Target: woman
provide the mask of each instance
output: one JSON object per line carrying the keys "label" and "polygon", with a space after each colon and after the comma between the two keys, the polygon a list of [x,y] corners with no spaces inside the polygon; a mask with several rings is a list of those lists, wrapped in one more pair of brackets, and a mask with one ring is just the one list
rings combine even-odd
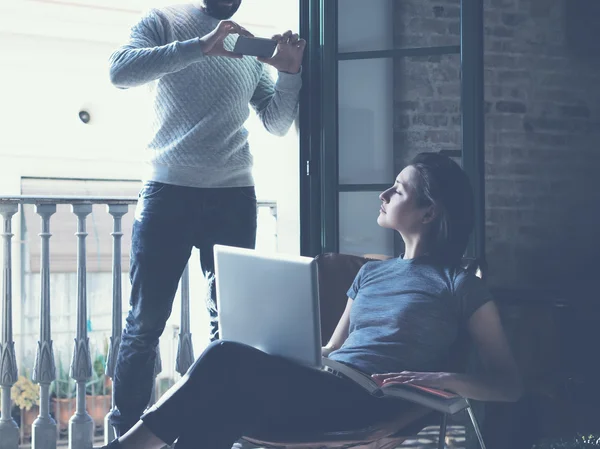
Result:
{"label": "woman", "polygon": [[[351,366],[383,382],[393,380],[450,390],[466,397],[486,401],[509,401],[518,399],[521,391],[520,380],[501,325],[497,309],[481,280],[458,267],[473,227],[473,203],[471,189],[466,175],[454,161],[437,153],[421,153],[398,176],[394,184],[380,195],[382,203],[378,219],[378,225],[399,232],[405,244],[405,253],[398,259],[369,262],[362,267],[348,293],[348,304],[329,343],[323,349],[323,355]],[[375,423],[400,412],[406,404],[398,400],[373,397],[352,381],[296,364],[237,343],[224,341],[211,344],[180,381],[152,407],[130,431],[108,445],[109,449],[158,449],[177,440],[176,448],[229,449],[243,435],[259,435],[268,429],[311,430],[346,430]],[[459,331],[467,331],[482,360],[486,374],[478,377],[441,371]]]}

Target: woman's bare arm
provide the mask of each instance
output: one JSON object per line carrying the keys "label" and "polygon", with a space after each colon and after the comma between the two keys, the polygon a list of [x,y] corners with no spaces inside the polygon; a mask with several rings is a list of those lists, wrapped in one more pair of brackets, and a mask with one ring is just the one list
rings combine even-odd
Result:
{"label": "woman's bare arm", "polygon": [[329,341],[326,346],[322,348],[322,355],[326,357],[335,350],[339,349],[347,338],[349,333],[350,313],[352,307],[353,301],[351,298],[348,298],[347,304],[343,313]]}
{"label": "woman's bare arm", "polygon": [[485,369],[485,373],[480,376],[456,373],[436,372],[410,372],[379,374],[372,376],[380,381],[398,381],[409,384],[414,384],[449,390],[468,398],[485,401],[515,401],[519,399],[522,393],[522,384],[516,363],[513,357],[501,323],[497,307],[494,302],[490,301],[479,308],[469,319],[468,326],[470,337],[477,351]]}
{"label": "woman's bare arm", "polygon": [[497,307],[494,302],[490,301],[479,308],[469,320],[468,327],[471,339],[483,364],[485,372],[482,376],[473,376],[456,374],[453,380],[454,391],[468,397],[476,399],[491,401],[515,401],[519,399],[522,393],[522,383],[518,368],[512,354],[502,325]]}

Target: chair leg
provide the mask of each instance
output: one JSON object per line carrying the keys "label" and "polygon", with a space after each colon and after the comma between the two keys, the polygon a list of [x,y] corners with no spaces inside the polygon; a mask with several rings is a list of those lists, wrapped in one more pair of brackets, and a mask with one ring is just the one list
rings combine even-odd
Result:
{"label": "chair leg", "polygon": [[445,447],[446,434],[447,424],[447,414],[443,412],[441,421],[438,442],[438,449],[444,449]]}
{"label": "chair leg", "polygon": [[467,400],[468,405],[467,410],[471,421],[475,432],[479,442],[481,449],[486,449],[486,448],[478,423],[472,409],[470,402]]}

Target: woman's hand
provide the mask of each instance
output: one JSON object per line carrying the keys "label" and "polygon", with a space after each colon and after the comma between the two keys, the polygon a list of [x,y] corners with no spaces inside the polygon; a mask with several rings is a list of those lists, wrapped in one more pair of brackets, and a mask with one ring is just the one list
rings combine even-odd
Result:
{"label": "woman's hand", "polygon": [[414,384],[439,389],[450,389],[453,373],[437,372],[420,372],[404,371],[400,373],[375,374],[371,377],[382,386],[389,382],[398,382],[406,384]]}

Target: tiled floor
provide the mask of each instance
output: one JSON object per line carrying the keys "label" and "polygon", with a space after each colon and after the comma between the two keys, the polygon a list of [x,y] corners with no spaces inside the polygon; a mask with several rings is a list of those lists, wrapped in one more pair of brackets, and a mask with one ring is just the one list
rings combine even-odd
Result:
{"label": "tiled floor", "polygon": [[[425,428],[418,434],[416,439],[407,440],[399,447],[403,449],[437,449],[438,441],[439,427],[434,426]],[[465,430],[463,426],[447,426],[446,443],[447,448],[452,449],[463,449],[465,441]]]}
{"label": "tiled floor", "polygon": [[[437,449],[438,436],[439,428],[434,426],[423,429],[415,439],[407,440],[398,448],[400,449]],[[447,426],[446,447],[449,449],[463,449],[465,440],[465,431],[463,426]],[[57,445],[57,449],[68,448],[68,440],[60,440]],[[94,442],[95,447],[101,446],[103,442],[101,438],[96,438]],[[29,449],[31,445],[21,445],[19,449]]]}

